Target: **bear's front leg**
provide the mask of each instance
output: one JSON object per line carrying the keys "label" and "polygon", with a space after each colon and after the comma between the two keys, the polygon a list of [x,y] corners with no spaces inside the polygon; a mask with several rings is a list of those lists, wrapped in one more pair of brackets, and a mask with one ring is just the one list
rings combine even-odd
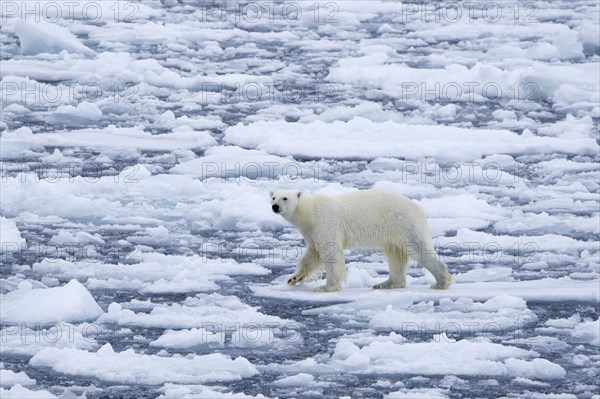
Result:
{"label": "bear's front leg", "polygon": [[329,292],[341,290],[342,286],[346,279],[345,259],[342,244],[330,243],[325,245],[323,249],[320,251],[321,257],[325,266],[326,274],[326,284],[315,289],[316,292]]}
{"label": "bear's front leg", "polygon": [[298,263],[296,271],[288,281],[287,283],[290,285],[294,285],[303,281],[313,273],[317,269],[320,267],[320,263],[319,254],[313,246],[308,245],[304,254]]}
{"label": "bear's front leg", "polygon": [[298,268],[289,280],[288,278],[287,284],[292,285],[294,285],[303,281],[307,276],[307,275],[304,270],[298,270]]}

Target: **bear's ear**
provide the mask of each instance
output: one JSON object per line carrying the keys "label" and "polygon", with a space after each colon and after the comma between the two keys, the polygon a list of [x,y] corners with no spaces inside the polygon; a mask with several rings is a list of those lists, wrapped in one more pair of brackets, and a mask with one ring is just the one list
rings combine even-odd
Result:
{"label": "bear's ear", "polygon": [[297,198],[300,198],[302,194],[303,193],[299,192],[297,194]]}

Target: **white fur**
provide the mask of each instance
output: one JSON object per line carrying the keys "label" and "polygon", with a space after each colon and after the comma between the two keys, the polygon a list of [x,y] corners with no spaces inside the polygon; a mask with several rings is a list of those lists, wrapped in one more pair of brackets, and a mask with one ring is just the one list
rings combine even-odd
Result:
{"label": "white fur", "polygon": [[298,263],[296,271],[288,283],[292,285],[302,281],[321,267],[325,267],[327,280],[324,286],[317,288],[318,291],[339,291],[346,277],[345,259],[343,250],[349,248],[372,249],[383,249],[389,262],[390,278],[372,288],[403,288],[406,283],[407,262],[411,258],[417,261],[434,275],[436,282],[431,288],[445,289],[453,282],[446,267],[438,258],[434,250],[425,214],[415,203],[403,195],[377,190],[363,190],[337,196],[311,195],[290,190],[271,193],[271,204],[274,210],[299,229],[305,240],[307,247],[305,253]]}

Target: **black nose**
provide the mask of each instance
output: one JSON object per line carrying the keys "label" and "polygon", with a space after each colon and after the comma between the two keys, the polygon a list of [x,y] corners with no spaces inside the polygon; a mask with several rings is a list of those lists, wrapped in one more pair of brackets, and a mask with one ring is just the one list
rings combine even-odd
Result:
{"label": "black nose", "polygon": [[275,212],[279,212],[279,205],[275,204],[273,205],[272,206],[272,210]]}

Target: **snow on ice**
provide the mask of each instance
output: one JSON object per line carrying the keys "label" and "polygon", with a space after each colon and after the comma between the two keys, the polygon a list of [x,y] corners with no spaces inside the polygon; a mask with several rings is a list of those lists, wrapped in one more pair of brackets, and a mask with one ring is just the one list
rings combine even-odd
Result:
{"label": "snow on ice", "polygon": [[0,303],[2,308],[1,323],[8,323],[46,324],[54,322],[77,322],[92,321],[102,314],[102,310],[89,292],[76,280],[72,280],[67,284],[61,287],[42,289],[32,289],[31,284],[27,282],[23,282],[19,285],[19,289],[0,296]]}
{"label": "snow on ice", "polygon": [[0,387],[0,392],[3,398],[18,399],[28,399],[32,398],[41,399],[54,399],[58,397],[49,392],[45,390],[31,390],[25,387],[18,383],[17,383],[9,389],[5,389]]}
{"label": "snow on ice", "polygon": [[11,387],[17,384],[22,386],[26,386],[35,385],[35,380],[32,379],[23,372],[16,373],[10,370],[0,369],[0,386],[6,386]]}
{"label": "snow on ice", "polygon": [[17,226],[14,220],[8,219],[0,216],[0,243],[2,252],[11,251],[17,251],[21,249],[23,244],[25,244],[25,240],[23,239]]}
{"label": "snow on ice", "polygon": [[434,337],[434,342],[422,343],[399,344],[388,341],[375,341],[363,347],[356,346],[351,340],[342,339],[338,342],[332,355],[326,359],[306,359],[283,367],[288,371],[310,371],[324,373],[340,371],[355,374],[388,374],[398,372],[409,375],[463,375],[496,376],[509,375],[552,380],[564,378],[566,372],[561,366],[544,359],[526,360],[536,355],[518,348],[509,347],[480,340],[468,341],[455,341],[444,335]]}
{"label": "snow on ice", "polygon": [[[255,148],[279,155],[292,155],[300,157],[338,159],[370,159],[378,157],[397,157],[410,160],[419,160],[429,157],[444,162],[449,162],[466,159],[473,160],[492,154],[522,155],[535,151],[555,153],[591,155],[595,153],[597,144],[594,139],[588,137],[572,138],[558,138],[516,134],[507,130],[499,131],[460,128],[450,126],[402,124],[391,121],[376,123],[368,119],[357,117],[349,121],[326,123],[319,121],[309,123],[275,122],[257,122],[247,125],[240,124],[226,129],[225,140],[230,143],[247,148]],[[402,131],[403,141],[399,141],[395,135]],[[447,137],[453,137],[453,141],[443,141]],[[320,146],[314,146],[314,142],[319,142]],[[324,130],[328,132],[327,136],[323,135]]]}
{"label": "snow on ice", "polygon": [[65,349],[51,348],[43,349],[31,358],[30,365],[34,367],[49,367],[58,372],[71,375],[93,376],[102,380],[125,383],[136,383],[156,385],[166,382],[191,383],[199,383],[215,381],[231,381],[255,375],[257,371],[253,365],[244,358],[240,357],[233,359],[218,353],[187,358],[183,357],[163,357],[156,355],[149,355],[137,354],[131,349],[121,352],[115,352],[110,344],[105,344],[96,352],[90,352],[78,349],[69,348]]}

